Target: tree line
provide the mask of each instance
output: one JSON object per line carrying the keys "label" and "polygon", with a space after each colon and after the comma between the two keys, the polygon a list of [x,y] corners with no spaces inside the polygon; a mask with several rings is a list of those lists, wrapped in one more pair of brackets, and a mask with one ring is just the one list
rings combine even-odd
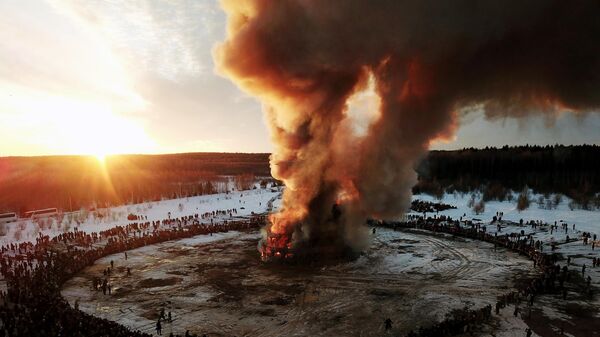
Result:
{"label": "tree line", "polygon": [[527,187],[540,194],[561,193],[582,204],[594,202],[600,191],[600,145],[565,146],[561,145],[547,146],[522,146],[478,149],[470,148],[454,151],[431,151],[417,167],[418,183],[413,189],[414,193],[424,192],[435,195],[452,191],[467,192],[478,190],[483,191],[484,199],[504,199],[510,190],[519,192]]}
{"label": "tree line", "polygon": [[[228,184],[224,176],[235,176],[233,183],[239,188],[250,188],[254,177],[270,177],[269,153],[189,153],[163,155],[131,155],[109,156],[103,164],[93,157],[83,156],[12,157],[0,158],[0,212],[14,211],[22,214],[26,211],[49,207],[54,207],[67,211],[95,205],[101,207],[119,204],[207,194],[226,191]],[[413,192],[418,193],[423,192],[435,195],[457,191],[461,192],[482,191],[484,200],[503,200],[509,197],[511,191],[519,192],[528,187],[541,194],[561,193],[583,205],[600,202],[600,145],[568,146],[557,145],[552,146],[523,146],[479,149],[471,148],[453,151],[431,151],[416,168],[419,178]]]}
{"label": "tree line", "polygon": [[228,184],[226,176],[241,176],[233,182],[240,187],[249,187],[247,181],[254,176],[265,176],[270,177],[269,154],[225,153],[190,153],[186,154],[152,155],[123,155],[106,157],[105,163],[89,156],[6,157],[0,159],[0,212],[13,211],[22,214],[26,211],[49,207],[55,207],[65,211],[76,210],[94,205],[100,207],[128,203],[207,194],[226,191]]}

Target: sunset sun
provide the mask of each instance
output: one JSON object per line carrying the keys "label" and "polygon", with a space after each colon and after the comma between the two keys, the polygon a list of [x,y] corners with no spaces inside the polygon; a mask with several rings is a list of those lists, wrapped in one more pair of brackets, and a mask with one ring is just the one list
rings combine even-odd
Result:
{"label": "sunset sun", "polygon": [[101,164],[104,164],[106,159],[107,154],[103,153],[97,153],[93,155]]}

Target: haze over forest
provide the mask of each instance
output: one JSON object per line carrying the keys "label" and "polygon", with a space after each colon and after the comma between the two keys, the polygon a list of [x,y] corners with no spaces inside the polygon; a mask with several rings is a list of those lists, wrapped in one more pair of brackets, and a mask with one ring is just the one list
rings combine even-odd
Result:
{"label": "haze over forest", "polygon": [[[103,164],[94,157],[82,156],[12,157],[0,158],[0,211],[15,211],[21,213],[31,210],[49,207],[56,207],[65,211],[96,205],[101,206],[206,194],[225,191],[223,176],[251,176],[259,178],[270,178],[269,153],[246,154],[242,153],[189,153],[168,155],[127,155],[109,156]],[[561,193],[579,200],[587,200],[600,190],[600,146],[528,146],[478,149],[473,148],[454,151],[431,151],[426,159],[422,161],[417,169],[419,181],[412,191],[438,195],[443,192],[481,190],[492,193],[495,199],[511,190],[518,191],[527,186],[541,193]]]}

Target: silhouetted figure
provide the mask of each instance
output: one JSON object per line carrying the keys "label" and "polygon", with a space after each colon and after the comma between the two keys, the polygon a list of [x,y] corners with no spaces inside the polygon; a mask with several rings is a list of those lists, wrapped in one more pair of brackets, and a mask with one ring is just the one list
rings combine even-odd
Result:
{"label": "silhouetted figure", "polygon": [[392,327],[392,320],[389,318],[387,318],[384,322],[385,326],[385,330],[387,331],[391,329]]}

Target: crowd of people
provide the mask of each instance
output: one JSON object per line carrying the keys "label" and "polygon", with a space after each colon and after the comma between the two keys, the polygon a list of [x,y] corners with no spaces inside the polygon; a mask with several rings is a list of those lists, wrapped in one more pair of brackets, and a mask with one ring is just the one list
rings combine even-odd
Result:
{"label": "crowd of people", "polygon": [[[0,247],[0,271],[6,283],[6,290],[0,291],[0,337],[9,336],[152,336],[147,333],[130,329],[115,322],[84,313],[78,309],[78,303],[72,306],[59,295],[62,284],[74,275],[101,257],[161,242],[220,232],[257,228],[264,224],[265,216],[255,216],[246,220],[229,219],[219,223],[203,224],[203,220],[212,219],[216,216],[237,214],[235,209],[170,219],[170,214],[167,220],[136,222],[102,231],[90,233],[74,230],[51,238],[40,234],[34,242],[12,243]],[[414,216],[403,222],[377,222],[376,225],[398,230],[409,228],[416,228],[485,241],[514,251],[529,257],[540,271],[538,275],[517,290],[499,297],[494,307],[491,304],[477,310],[465,309],[457,311],[449,318],[434,325],[409,332],[408,337],[450,336],[472,331],[477,325],[490,319],[493,307],[496,314],[509,305],[514,305],[514,315],[518,314],[522,307],[529,309],[529,314],[537,296],[544,293],[557,293],[566,298],[566,282],[570,281],[572,270],[569,270],[570,258],[562,268],[557,264],[558,256],[551,252],[543,253],[543,243],[523,230],[517,233],[488,232],[486,226],[468,221],[456,220],[443,216],[433,217]],[[112,266],[104,270],[103,277],[94,280],[93,287],[110,295],[111,289],[109,279]],[[162,323],[169,320],[162,312],[156,326],[156,333],[162,333]],[[594,245],[595,235],[584,233],[584,243]],[[540,225],[537,221],[524,224],[535,228]],[[591,294],[590,279],[588,275],[587,290]],[[580,274],[585,277],[585,265]],[[555,224],[551,230],[559,230]],[[567,226],[563,225],[561,229],[567,231]],[[391,328],[391,320],[385,324]],[[185,336],[192,336],[187,330]],[[600,260],[591,267],[600,264]]]}
{"label": "crowd of people", "polygon": [[[534,266],[539,269],[538,275],[527,283],[520,285],[519,289],[499,297],[495,305],[495,311],[498,315],[501,309],[511,304],[515,306],[514,314],[516,317],[521,310],[522,301],[529,309],[527,314],[531,315],[531,309],[537,296],[546,293],[558,293],[565,299],[567,294],[565,282],[570,281],[572,270],[566,265],[561,268],[558,264],[558,255],[553,253],[543,253],[543,243],[539,240],[535,240],[532,234],[525,234],[524,229],[517,233],[506,233],[501,235],[488,232],[486,226],[469,221],[455,220],[449,217],[443,216],[427,217],[418,216],[402,222],[372,222],[372,224],[396,230],[414,228],[444,233],[467,238],[485,241],[511,250],[526,256],[534,262]],[[478,310],[464,310],[465,315],[457,315],[432,326],[425,328],[421,327],[418,331],[410,331],[407,336],[412,337],[449,336],[461,334],[470,331],[474,325],[483,323],[491,318],[491,304]],[[588,293],[592,297],[592,291],[589,275],[585,286]],[[531,330],[529,329],[523,333],[531,336]],[[529,225],[538,227],[540,223],[530,223]],[[585,264],[582,268],[582,277],[585,273]],[[584,239],[590,235],[583,235]]]}
{"label": "crowd of people", "polygon": [[[6,284],[6,290],[0,291],[0,337],[35,336],[128,336],[144,337],[150,334],[132,330],[115,322],[89,315],[79,310],[77,302],[73,307],[61,297],[60,290],[63,283],[101,257],[161,242],[232,230],[245,230],[259,227],[264,224],[265,216],[256,216],[243,220],[229,219],[217,224],[202,224],[200,214],[182,218],[132,223],[100,232],[88,233],[76,230],[52,238],[40,234],[35,243],[13,243],[0,247],[0,271]],[[106,279],[98,282],[97,286],[110,292],[109,284]],[[192,336],[187,330],[184,336]]]}
{"label": "crowd of people", "polygon": [[432,202],[420,200],[416,199],[411,202],[411,210],[415,212],[422,213],[435,213],[446,210],[451,209],[456,209],[456,207],[448,204],[437,202]]}

